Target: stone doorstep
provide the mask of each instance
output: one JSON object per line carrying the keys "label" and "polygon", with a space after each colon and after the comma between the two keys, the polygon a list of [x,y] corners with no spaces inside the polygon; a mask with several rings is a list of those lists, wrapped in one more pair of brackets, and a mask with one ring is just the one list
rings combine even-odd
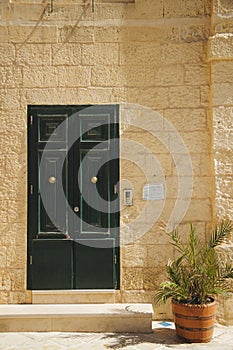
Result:
{"label": "stone doorstep", "polygon": [[116,332],[147,333],[152,332],[152,321],[153,309],[151,304],[78,304],[38,305],[29,305],[0,305],[0,332],[77,332]]}
{"label": "stone doorstep", "polygon": [[111,290],[106,290],[32,290],[32,304],[86,304],[93,303],[91,304],[104,303],[113,303],[118,302],[119,294],[117,290]]}

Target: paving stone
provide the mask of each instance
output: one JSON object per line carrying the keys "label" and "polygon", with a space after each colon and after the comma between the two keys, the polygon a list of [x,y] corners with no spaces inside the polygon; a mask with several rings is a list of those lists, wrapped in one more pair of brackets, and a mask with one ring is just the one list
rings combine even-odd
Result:
{"label": "paving stone", "polygon": [[172,350],[170,349],[179,350],[185,349],[190,350],[233,350],[233,327],[227,327],[216,325],[213,339],[210,343],[196,344],[195,343],[189,344],[184,342],[176,336],[173,322],[153,322],[153,333],[147,334],[140,333],[136,334],[128,333],[71,333],[57,332],[37,333],[33,332],[27,333],[0,333],[0,350],[119,350]]}

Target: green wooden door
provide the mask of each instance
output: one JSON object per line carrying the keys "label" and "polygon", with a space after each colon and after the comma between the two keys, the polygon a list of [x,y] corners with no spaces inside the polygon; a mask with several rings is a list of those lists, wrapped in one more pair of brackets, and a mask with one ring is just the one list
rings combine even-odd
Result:
{"label": "green wooden door", "polygon": [[28,267],[28,288],[37,289],[58,289],[119,288],[119,198],[117,192],[117,185],[119,178],[118,105],[104,105],[102,106],[29,106],[28,111],[29,124],[28,129]]}

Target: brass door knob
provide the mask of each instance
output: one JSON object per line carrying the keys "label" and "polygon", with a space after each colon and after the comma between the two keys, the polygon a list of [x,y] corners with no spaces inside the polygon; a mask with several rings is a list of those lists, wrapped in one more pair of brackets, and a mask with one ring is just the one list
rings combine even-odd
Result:
{"label": "brass door knob", "polygon": [[54,184],[56,182],[56,178],[53,176],[52,175],[49,179],[49,183]]}
{"label": "brass door knob", "polygon": [[91,178],[91,182],[94,184],[98,182],[98,178],[95,176]]}
{"label": "brass door knob", "polygon": [[74,212],[77,212],[75,213],[79,212],[79,207],[77,206],[74,207]]}

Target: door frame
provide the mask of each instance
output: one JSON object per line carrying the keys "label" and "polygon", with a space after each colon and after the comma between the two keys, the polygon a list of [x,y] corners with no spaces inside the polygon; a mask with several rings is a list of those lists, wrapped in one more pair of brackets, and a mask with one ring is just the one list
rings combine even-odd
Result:
{"label": "door frame", "polygon": [[[118,183],[119,180],[119,105],[64,105],[66,106],[58,105],[29,105],[28,108],[28,213],[27,224],[28,222],[27,239],[27,288],[32,290],[32,239],[38,238],[38,212],[39,208],[38,201],[38,172],[39,168],[38,161],[32,158],[38,154],[37,140],[38,142],[38,122],[37,115],[39,110],[55,112],[62,114],[67,114],[68,119],[74,112],[77,112],[89,107],[104,108],[115,109],[114,125],[114,135],[110,135],[116,138],[117,151],[118,155],[118,161],[114,161],[114,171],[115,177],[114,181]],[[115,289],[120,289],[120,233],[119,227],[120,223],[119,204],[119,188],[117,188],[118,204],[118,215],[115,215],[115,231],[118,231],[116,236],[117,238],[114,261],[116,259],[116,273],[117,279]],[[71,185],[68,190],[68,195],[72,197],[74,195],[70,192]],[[68,157],[69,161],[73,157],[72,153]],[[68,182],[72,178],[68,175]],[[33,211],[37,213],[37,216],[33,215]],[[71,198],[72,205],[74,203],[73,199]]]}

